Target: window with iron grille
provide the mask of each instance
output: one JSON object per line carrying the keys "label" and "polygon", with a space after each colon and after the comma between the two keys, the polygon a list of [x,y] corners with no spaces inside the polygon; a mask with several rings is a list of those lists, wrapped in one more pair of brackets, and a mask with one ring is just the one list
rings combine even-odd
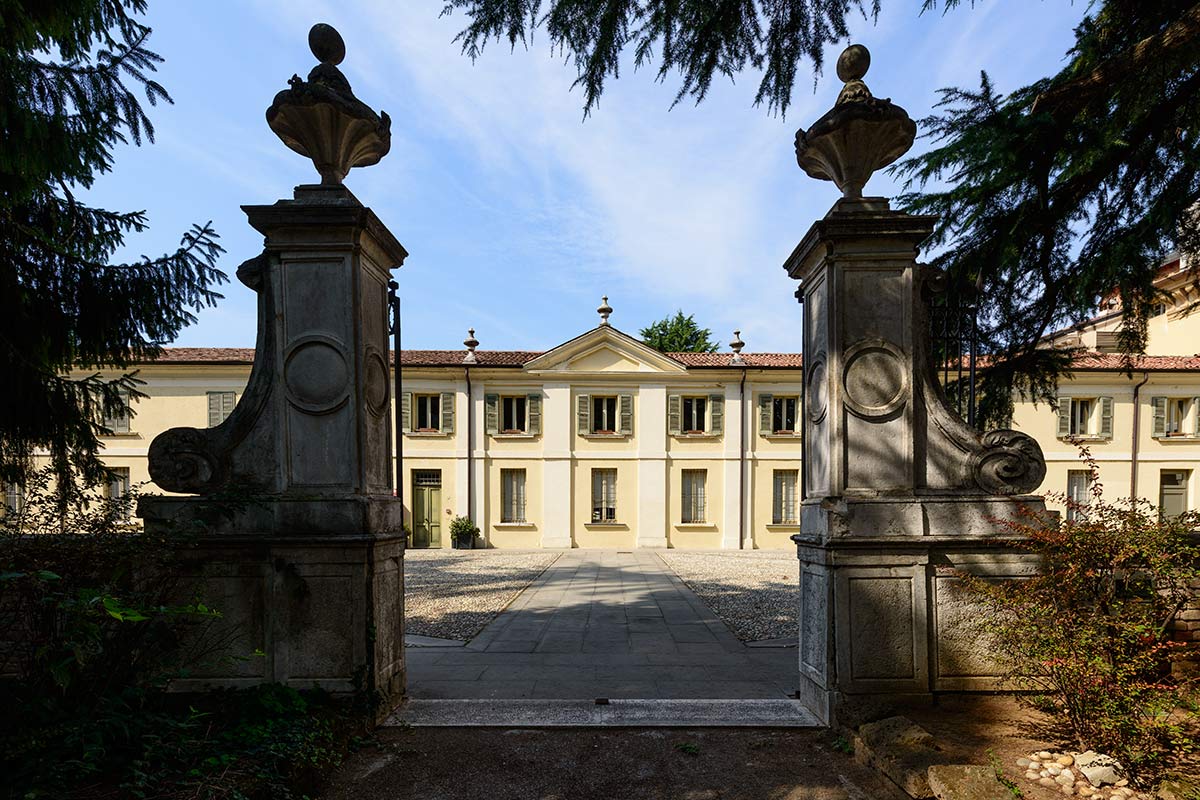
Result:
{"label": "window with iron grille", "polygon": [[1091,472],[1087,470],[1068,470],[1067,495],[1070,501],[1067,510],[1067,520],[1072,522],[1080,519],[1083,513],[1083,508],[1088,505],[1090,498]]}
{"label": "window with iron grille", "polygon": [[525,511],[526,499],[525,489],[526,485],[526,469],[501,469],[502,504],[501,515],[501,523],[526,523]]}
{"label": "window with iron grille", "polygon": [[[130,473],[129,468],[119,467],[110,469],[111,475],[109,484],[106,488],[106,496],[113,501],[122,501],[128,496],[130,489]],[[128,519],[130,508],[123,507],[120,514],[121,518]]]}
{"label": "window with iron grille", "polygon": [[612,468],[597,468],[592,470],[592,522],[597,523],[615,522],[617,518],[616,511],[616,488],[617,470]]}
{"label": "window with iron grille", "polygon": [[4,508],[0,510],[0,517],[5,513],[20,513],[24,505],[24,488],[20,484],[14,483],[4,484]]}
{"label": "window with iron grille", "polygon": [[706,521],[706,470],[682,470],[682,509],[681,522],[686,524],[693,523],[702,523]]}
{"label": "window with iron grille", "polygon": [[797,524],[797,500],[798,470],[773,470],[773,502],[772,523],[777,525],[790,524]]}

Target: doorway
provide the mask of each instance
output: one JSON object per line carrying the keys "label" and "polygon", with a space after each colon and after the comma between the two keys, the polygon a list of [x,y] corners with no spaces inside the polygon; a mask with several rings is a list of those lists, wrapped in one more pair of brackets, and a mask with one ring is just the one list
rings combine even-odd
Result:
{"label": "doorway", "polygon": [[440,520],[441,498],[441,470],[413,470],[412,477],[413,548],[441,548],[441,525]]}

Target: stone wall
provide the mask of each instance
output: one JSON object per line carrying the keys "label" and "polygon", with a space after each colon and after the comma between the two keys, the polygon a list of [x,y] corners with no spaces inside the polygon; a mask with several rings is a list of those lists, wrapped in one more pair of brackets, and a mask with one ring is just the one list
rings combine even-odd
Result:
{"label": "stone wall", "polygon": [[[1192,600],[1188,605],[1177,614],[1171,625],[1172,637],[1175,641],[1190,643],[1200,645],[1200,578],[1191,582]],[[1200,673],[1200,657],[1174,665],[1175,674],[1193,674]]]}

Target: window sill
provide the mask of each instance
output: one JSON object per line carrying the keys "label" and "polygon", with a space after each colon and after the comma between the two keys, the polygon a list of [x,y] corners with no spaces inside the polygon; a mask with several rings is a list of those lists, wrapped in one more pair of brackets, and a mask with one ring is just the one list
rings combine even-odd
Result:
{"label": "window sill", "polygon": [[403,433],[406,437],[421,438],[449,438],[452,434],[440,431],[411,431]]}
{"label": "window sill", "polygon": [[625,433],[594,433],[579,434],[582,438],[589,439],[597,439],[601,440],[610,439],[626,439],[630,438],[631,434]]}
{"label": "window sill", "polygon": [[1086,442],[1101,443],[1111,441],[1111,437],[1098,435],[1087,435],[1071,434],[1070,435],[1056,437],[1061,441],[1068,442],[1072,440]]}
{"label": "window sill", "polygon": [[585,522],[584,527],[588,529],[611,529],[628,530],[629,526],[625,523],[613,521],[614,522]]}
{"label": "window sill", "polygon": [[794,432],[790,433],[784,432],[773,432],[771,433],[763,434],[763,438],[774,440],[798,440],[802,438],[800,432]]}
{"label": "window sill", "polygon": [[138,439],[142,438],[140,432],[120,432],[116,433],[108,433],[102,434],[102,438],[125,439]]}
{"label": "window sill", "polygon": [[490,434],[493,438],[507,440],[511,439],[514,440],[531,439],[536,438],[537,434],[529,433],[496,433]]}
{"label": "window sill", "polygon": [[1200,436],[1192,435],[1165,435],[1151,437],[1160,442],[1171,442],[1176,441],[1181,442],[1194,443],[1200,439]]}
{"label": "window sill", "polygon": [[766,525],[766,529],[769,531],[797,531],[800,529],[800,525],[799,521],[794,523],[771,523]]}
{"label": "window sill", "polygon": [[500,529],[532,529],[536,527],[534,523],[526,521],[524,522],[507,522],[495,523],[493,527]]}
{"label": "window sill", "polygon": [[689,523],[678,523],[675,527],[681,530],[717,530],[717,526],[715,523],[705,522],[693,522]]}
{"label": "window sill", "polygon": [[713,440],[722,438],[722,434],[706,432],[690,433],[679,432],[671,434],[674,438],[686,440],[693,440],[697,439],[704,440]]}

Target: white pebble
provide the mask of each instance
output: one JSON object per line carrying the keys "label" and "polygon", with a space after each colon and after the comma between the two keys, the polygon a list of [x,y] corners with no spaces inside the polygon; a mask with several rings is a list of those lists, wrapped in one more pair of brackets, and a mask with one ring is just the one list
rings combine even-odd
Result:
{"label": "white pebble", "polygon": [[1045,761],[1051,760],[1053,758],[1053,754],[1048,751],[1040,751],[1037,755],[1040,760]]}

